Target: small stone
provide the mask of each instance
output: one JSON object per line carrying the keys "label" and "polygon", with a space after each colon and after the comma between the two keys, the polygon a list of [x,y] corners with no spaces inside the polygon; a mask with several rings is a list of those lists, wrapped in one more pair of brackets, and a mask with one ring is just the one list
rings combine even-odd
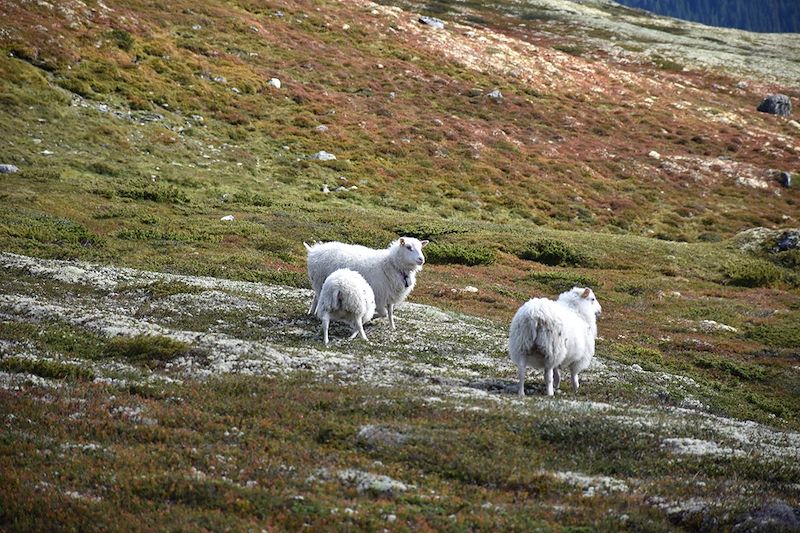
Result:
{"label": "small stone", "polygon": [[443,21],[437,18],[426,16],[420,16],[418,20],[422,24],[430,26],[436,29],[444,29],[445,25]]}
{"label": "small stone", "polygon": [[648,154],[649,157],[658,160],[660,160],[661,156],[660,153],[654,150],[652,152],[651,150]]}
{"label": "small stone", "polygon": [[40,154],[45,155],[52,155],[55,153],[52,151],[48,150],[44,150],[40,152]]}
{"label": "small stone", "polygon": [[744,90],[748,88],[748,83],[745,81],[739,81],[736,85],[737,88],[741,90]]}
{"label": "small stone", "polygon": [[778,531],[797,531],[800,527],[800,519],[798,519],[798,509],[791,507],[783,502],[778,501],[769,503],[741,515],[735,520],[735,524],[731,530],[735,532]]}
{"label": "small stone", "polygon": [[11,173],[15,173],[19,172],[19,168],[14,165],[8,164],[0,164],[0,174]]}
{"label": "small stone", "polygon": [[777,240],[777,251],[782,252],[794,249],[800,248],[800,230],[789,230],[780,235]]}
{"label": "small stone", "polygon": [[328,131],[329,129],[330,128],[326,125],[322,124],[315,127],[315,131],[319,133],[324,133]]}
{"label": "small stone", "polygon": [[281,82],[278,78],[271,78],[267,84],[277,89],[280,89],[282,85]]}
{"label": "small stone", "polygon": [[342,26],[342,30],[346,31],[350,29],[350,25],[349,24],[345,24]]}
{"label": "small stone", "polygon": [[770,95],[761,102],[756,111],[783,116],[787,116],[791,114],[791,108],[792,110],[791,102],[788,96],[781,94],[773,94],[775,95]]}
{"label": "small stone", "polygon": [[323,150],[313,154],[310,158],[314,160],[325,161],[336,160],[336,156]]}
{"label": "small stone", "polygon": [[323,184],[321,190],[321,192],[325,194],[329,194],[330,192],[330,190],[327,184]]}
{"label": "small stone", "polygon": [[202,28],[202,26],[198,24],[196,24],[192,26],[193,31],[194,30],[201,30]]}
{"label": "small stone", "polygon": [[361,427],[357,434],[357,441],[363,445],[367,445],[371,447],[376,447],[380,446],[387,447],[391,447],[400,446],[406,443],[408,436],[404,434],[383,426],[377,425],[367,425]]}
{"label": "small stone", "polygon": [[467,286],[462,289],[462,292],[472,293],[476,293],[479,292],[478,288],[477,288],[473,286]]}
{"label": "small stone", "polygon": [[496,101],[499,101],[503,99],[503,95],[499,89],[496,88],[485,96],[492,99]]}
{"label": "small stone", "polygon": [[394,523],[397,519],[396,515],[392,514],[388,514],[390,515],[387,515],[386,520],[390,523]]}
{"label": "small stone", "polygon": [[699,329],[704,332],[713,332],[717,331],[730,332],[735,332],[739,331],[735,328],[722,323],[719,323],[713,320],[701,320],[699,323]]}
{"label": "small stone", "polygon": [[788,124],[796,129],[800,130],[800,122],[794,121],[796,120],[790,120],[788,123]]}
{"label": "small stone", "polygon": [[220,221],[234,221],[235,219],[234,215],[226,215],[221,218]]}

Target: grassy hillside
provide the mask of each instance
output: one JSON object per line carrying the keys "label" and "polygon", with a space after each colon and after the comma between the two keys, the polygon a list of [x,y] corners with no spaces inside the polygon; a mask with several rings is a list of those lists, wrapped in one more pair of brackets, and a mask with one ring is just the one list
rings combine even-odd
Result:
{"label": "grassy hillside", "polygon": [[[628,369],[688,378],[701,388],[701,412],[800,431],[800,277],[800,251],[775,251],[784,230],[799,227],[798,188],[778,184],[781,170],[799,179],[800,127],[795,121],[754,111],[765,95],[780,92],[797,100],[799,48],[781,37],[711,29],[645,15],[608,2],[388,3],[275,1],[0,3],[0,164],[16,165],[20,172],[0,175],[0,250],[14,254],[306,288],[304,242],[336,240],[382,247],[402,233],[432,240],[412,301],[488,319],[501,332],[519,305],[530,296],[552,296],[574,284],[592,286],[603,304],[598,354],[603,361]],[[54,424],[36,398],[50,393],[37,379],[54,380],[90,403],[121,393],[115,383],[97,382],[96,358],[130,362],[103,334],[82,341],[86,327],[19,312],[18,298],[92,299],[79,287],[52,286],[9,265],[3,270],[0,363],[7,379],[0,393],[5,411]],[[320,417],[332,404],[330,433],[318,438],[308,454],[335,457],[342,467],[352,458],[387,461],[382,453],[346,452],[338,432],[358,427],[350,417],[377,385],[327,383],[321,377],[301,386],[295,374],[266,385],[256,378],[228,377],[124,388],[125,393],[167,410],[170,396],[190,396],[214,413],[240,391],[268,397],[267,405],[296,400],[298,387]],[[445,423],[444,448],[457,441],[477,462],[437,471],[448,459],[410,450],[396,469],[420,468],[454,491],[469,486],[470,493],[440,508],[429,500],[413,502],[430,514],[420,527],[444,528],[464,504],[477,512],[485,491],[510,502],[518,491],[549,494],[553,505],[581,509],[582,497],[559,487],[551,494],[534,479],[514,479],[509,464],[491,477],[478,459],[492,439],[461,442],[457,425],[476,423],[472,414],[446,420],[415,414],[421,406],[411,387],[389,391],[398,403],[397,421],[414,416],[422,434]],[[313,496],[292,482],[269,497],[303,496],[281,510],[251,500],[243,509],[219,484],[183,485],[149,479],[108,505],[116,510],[147,508],[138,498],[198,504],[207,523],[172,514],[166,524],[222,529],[232,515],[249,516],[250,505],[292,527],[321,523],[318,515],[362,494]],[[17,458],[42,443],[9,437],[2,444],[2,466],[25,491],[1,519],[17,528],[39,527],[68,507],[81,523],[91,523],[91,504],[37,495],[30,485],[54,464]],[[514,410],[506,406],[479,421],[519,445],[570,440],[572,435],[519,435]],[[141,319],[158,300],[183,293],[185,286],[144,285],[119,289]],[[300,429],[242,408],[239,414],[256,427],[275,427],[274,473]],[[636,383],[623,387],[611,380],[576,399],[636,407]],[[636,496],[648,528],[701,527],[696,517],[674,516]],[[693,468],[721,485],[738,467],[704,460],[675,475],[682,484]],[[518,507],[508,527],[559,526],[552,509],[528,516]],[[640,475],[629,467],[611,467],[583,458],[571,466],[589,475]],[[293,338],[291,328],[317,328],[311,320],[279,327],[288,348],[318,350],[315,338]],[[568,514],[565,524],[585,527],[601,520],[602,502]],[[265,324],[252,325],[245,314],[234,317],[233,338],[257,341]],[[30,346],[84,370],[32,363],[20,355]],[[145,441],[162,442],[184,462],[186,450],[173,450],[183,432],[177,424]],[[653,407],[681,404],[667,386],[644,402]],[[798,506],[797,488],[781,483],[770,495]],[[207,332],[215,327],[212,316],[180,324],[186,331]],[[752,504],[728,497],[717,513],[728,517]],[[121,477],[134,480],[144,452],[130,449],[131,469]],[[418,22],[419,12],[443,18],[444,30]],[[380,357],[390,340],[359,355]],[[19,521],[43,501],[48,503],[29,522]],[[36,386],[17,388],[13,376],[23,376]],[[397,523],[413,529],[413,508]],[[315,458],[303,457],[297,466],[308,471]],[[658,448],[648,437],[633,449]],[[287,421],[305,415],[291,406]],[[323,149],[336,160],[313,159]],[[80,433],[51,437],[72,442]],[[161,511],[147,507],[154,525]],[[212,431],[212,449],[223,439]],[[678,489],[669,498],[690,499]],[[747,490],[763,490],[759,478]],[[355,525],[370,529],[372,517]],[[504,365],[501,347],[493,355]]]}

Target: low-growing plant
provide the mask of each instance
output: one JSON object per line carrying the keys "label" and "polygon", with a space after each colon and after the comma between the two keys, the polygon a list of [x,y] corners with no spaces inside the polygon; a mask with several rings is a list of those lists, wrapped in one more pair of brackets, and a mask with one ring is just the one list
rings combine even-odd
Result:
{"label": "low-growing plant", "polygon": [[761,367],[735,361],[724,357],[704,354],[695,357],[694,361],[694,365],[700,368],[720,371],[730,375],[737,380],[756,381],[763,380],[766,375],[764,371]]}
{"label": "low-growing plant", "polygon": [[51,360],[37,360],[14,357],[5,357],[0,362],[0,368],[9,372],[33,374],[44,378],[59,379],[73,378],[90,380],[94,379],[95,375],[93,371],[76,364],[68,364]]}
{"label": "low-growing plant", "polygon": [[182,204],[189,203],[189,199],[185,192],[173,185],[156,182],[141,182],[119,187],[116,191],[116,194],[121,197],[136,200],[146,200],[161,203],[175,203]]}
{"label": "low-growing plant", "polygon": [[496,254],[494,250],[484,246],[447,243],[442,244],[436,243],[431,243],[424,250],[428,262],[432,264],[460,264],[469,266],[486,265],[494,263],[496,259]]}
{"label": "low-growing plant", "polygon": [[797,349],[800,345],[800,319],[796,314],[775,323],[768,323],[753,325],[747,327],[744,334],[746,338],[776,348],[793,348]]}
{"label": "low-growing plant", "polygon": [[765,260],[756,258],[740,258],[740,259],[728,262],[723,268],[724,282],[732,285],[746,287],[768,287],[781,279],[782,273],[780,269],[771,263]]}
{"label": "low-growing plant", "polygon": [[109,36],[114,43],[121,49],[127,51],[131,51],[134,45],[134,40],[132,36],[128,31],[121,29],[114,29],[109,32]]}
{"label": "low-growing plant", "polygon": [[111,358],[119,357],[129,362],[142,364],[150,368],[160,367],[165,363],[182,356],[188,355],[192,347],[187,343],[163,336],[153,335],[139,335],[132,337],[116,336],[108,342],[103,351],[103,356]]}
{"label": "low-growing plant", "polygon": [[517,254],[521,259],[533,261],[552,266],[590,266],[591,262],[584,254],[576,250],[565,242],[555,239],[543,238],[530,243],[521,251]]}
{"label": "low-growing plant", "polygon": [[425,222],[404,222],[393,227],[392,230],[398,235],[408,236],[420,239],[426,239],[430,240],[443,235],[463,233],[469,230],[458,224],[453,223]]}
{"label": "low-growing plant", "polygon": [[609,354],[611,358],[628,365],[638,364],[645,370],[653,371],[662,369],[664,360],[662,354],[659,350],[631,344],[617,344]]}

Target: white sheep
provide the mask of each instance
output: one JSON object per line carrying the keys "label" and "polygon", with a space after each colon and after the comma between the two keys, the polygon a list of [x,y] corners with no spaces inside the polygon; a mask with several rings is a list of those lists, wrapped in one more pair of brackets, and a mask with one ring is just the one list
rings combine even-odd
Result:
{"label": "white sheep", "polygon": [[523,397],[526,366],[543,369],[547,395],[552,396],[560,383],[559,367],[570,368],[572,388],[577,391],[579,385],[578,374],[588,367],[595,351],[595,340],[597,336],[596,316],[603,310],[591,289],[575,287],[559,296],[557,301],[541,298],[534,298],[522,305],[513,318],[510,328],[508,353],[518,368],[519,385],[518,394]]}
{"label": "white sheep", "polygon": [[360,273],[373,290],[378,316],[388,316],[391,329],[395,329],[393,312],[394,306],[404,301],[414,288],[416,281],[416,274],[422,267],[425,261],[422,249],[429,241],[407,237],[401,237],[386,248],[378,250],[358,245],[353,245],[336,242],[319,243],[312,246],[304,243],[308,253],[307,263],[309,279],[315,294],[309,310],[310,315],[315,313],[319,301],[320,291],[325,280],[333,271],[342,268],[349,268]]}
{"label": "white sheep", "polygon": [[363,329],[363,324],[371,320],[375,312],[375,300],[373,291],[367,282],[359,273],[349,269],[343,268],[335,271],[327,277],[321,289],[316,309],[316,315],[321,319],[324,343],[329,344],[328,330],[330,319],[344,321],[350,323],[353,330],[350,340],[360,333],[364,341],[368,340]]}

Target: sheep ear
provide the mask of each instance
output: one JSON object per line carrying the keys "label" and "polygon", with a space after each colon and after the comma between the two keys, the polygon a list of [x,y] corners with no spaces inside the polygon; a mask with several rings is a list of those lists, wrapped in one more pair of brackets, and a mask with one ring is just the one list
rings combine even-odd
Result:
{"label": "sheep ear", "polygon": [[405,240],[404,238],[400,238],[399,241],[400,246],[405,246]]}
{"label": "sheep ear", "polygon": [[585,289],[581,295],[582,298],[586,298],[590,295],[591,291],[589,288],[585,288]]}
{"label": "sheep ear", "polygon": [[427,240],[422,240],[421,242],[421,246],[424,247],[430,242]]}

